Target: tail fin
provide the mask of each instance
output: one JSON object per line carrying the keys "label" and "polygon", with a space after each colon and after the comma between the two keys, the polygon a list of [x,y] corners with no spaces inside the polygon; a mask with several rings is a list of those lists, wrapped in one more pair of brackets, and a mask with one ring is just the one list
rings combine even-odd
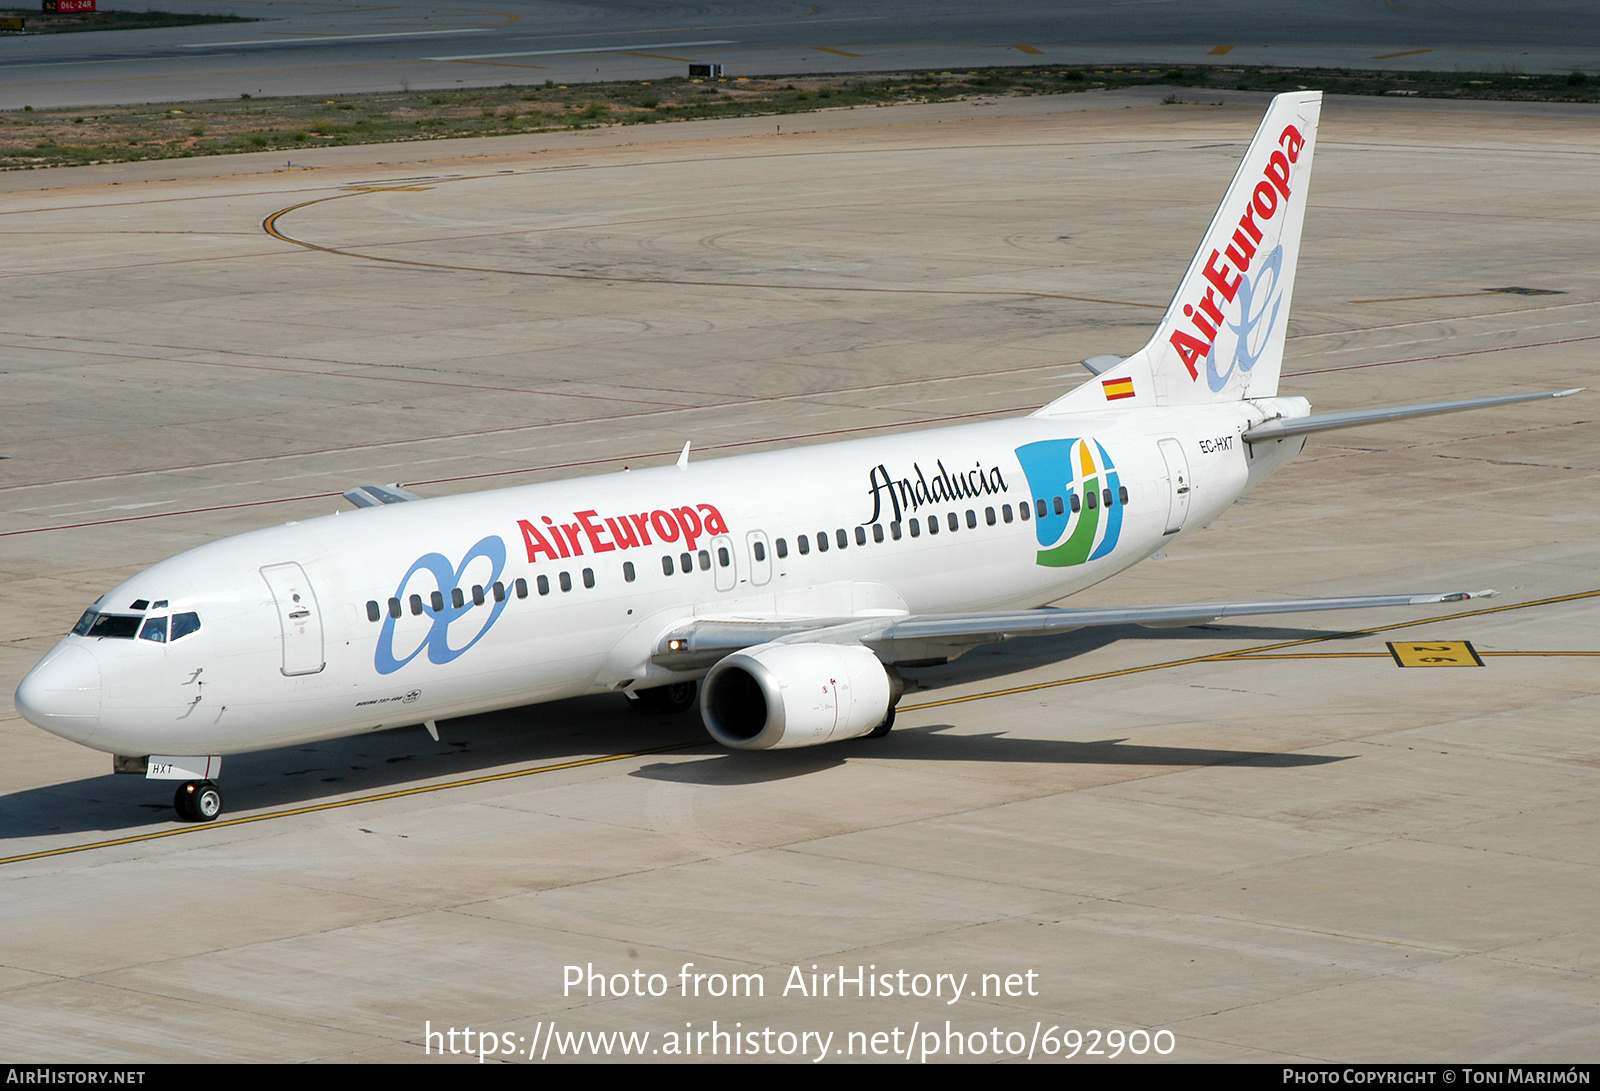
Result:
{"label": "tail fin", "polygon": [[1128,406],[1194,404],[1276,396],[1321,102],[1320,90],[1275,96],[1155,335],[1142,350],[1037,413],[1043,417],[1124,400]]}

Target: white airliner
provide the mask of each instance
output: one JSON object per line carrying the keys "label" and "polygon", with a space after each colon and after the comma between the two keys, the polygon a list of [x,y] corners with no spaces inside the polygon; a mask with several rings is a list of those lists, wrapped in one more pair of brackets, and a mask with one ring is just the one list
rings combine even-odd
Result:
{"label": "white airliner", "polygon": [[695,697],[712,738],[731,748],[801,747],[888,732],[902,687],[896,667],[943,662],[980,643],[1101,625],[1202,623],[1229,616],[1458,601],[1465,592],[1079,610],[1039,608],[1123,570],[1209,522],[1299,452],[1308,432],[1573,393],[1565,391],[1314,415],[1305,399],[1276,396],[1322,96],[1304,91],[1275,98],[1154,337],[1129,359],[1088,361],[1093,378],[1028,417],[690,464],[687,448],[674,466],[423,501],[396,485],[351,489],[358,510],[231,537],[164,561],[107,592],[17,688],[16,707],[32,724],[115,756],[114,770],[183,781],[175,799],[181,818],[211,820],[223,807],[215,779],[225,755],[423,723],[579,695],[617,690],[647,708],[683,710]]}

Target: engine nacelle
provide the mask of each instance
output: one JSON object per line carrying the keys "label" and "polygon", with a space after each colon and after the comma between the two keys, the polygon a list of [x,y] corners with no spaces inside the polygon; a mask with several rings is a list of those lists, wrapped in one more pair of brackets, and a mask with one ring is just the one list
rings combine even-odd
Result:
{"label": "engine nacelle", "polygon": [[899,679],[871,651],[859,645],[811,644],[764,644],[725,657],[712,668],[701,687],[702,718],[711,736],[724,746],[739,749],[794,748],[854,738],[869,734],[885,722],[903,687]]}

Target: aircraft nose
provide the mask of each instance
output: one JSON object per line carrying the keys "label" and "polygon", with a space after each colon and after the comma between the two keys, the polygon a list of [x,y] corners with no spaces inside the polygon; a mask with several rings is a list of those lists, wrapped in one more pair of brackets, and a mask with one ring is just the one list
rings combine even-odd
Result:
{"label": "aircraft nose", "polygon": [[23,717],[38,727],[80,743],[86,742],[98,726],[101,706],[101,677],[98,662],[92,654],[82,647],[68,644],[56,649],[35,667],[21,682],[15,696],[15,705]]}

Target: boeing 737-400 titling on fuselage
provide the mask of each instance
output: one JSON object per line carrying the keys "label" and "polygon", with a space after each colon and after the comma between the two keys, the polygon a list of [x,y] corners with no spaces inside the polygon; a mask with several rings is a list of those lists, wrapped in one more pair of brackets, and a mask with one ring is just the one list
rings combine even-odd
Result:
{"label": "boeing 737-400 titling on fuselage", "polygon": [[901,689],[897,667],[943,662],[980,643],[1110,624],[1197,624],[1229,616],[1456,601],[1464,592],[1080,610],[1039,608],[1116,574],[1212,519],[1299,452],[1309,432],[1571,393],[1564,391],[1313,415],[1306,400],[1277,393],[1321,100],[1319,91],[1275,97],[1158,329],[1144,349],[1106,368],[1088,360],[1095,377],[1028,417],[719,460],[674,466],[422,501],[397,485],[356,487],[346,494],[362,510],[242,534],[168,559],[110,590],[20,683],[15,705],[32,724],[114,756],[114,769],[181,781],[176,808],[185,819],[213,819],[223,806],[215,781],[223,756],[459,716],[602,691],[619,691],[647,708],[687,709],[700,679],[700,712],[713,739],[732,748],[801,747],[888,732]]}

